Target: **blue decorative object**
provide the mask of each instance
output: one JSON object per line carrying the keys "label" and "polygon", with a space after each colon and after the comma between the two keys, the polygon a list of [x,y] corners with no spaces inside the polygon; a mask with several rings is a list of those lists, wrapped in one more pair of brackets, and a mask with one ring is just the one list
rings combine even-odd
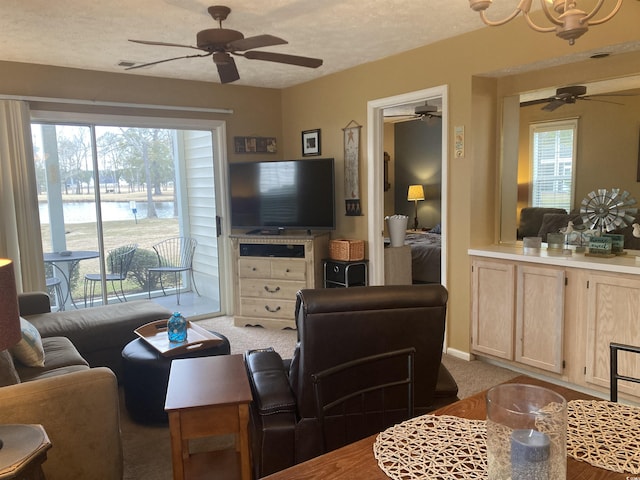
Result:
{"label": "blue decorative object", "polygon": [[187,339],[187,320],[178,312],[174,312],[168,321],[167,326],[169,341],[173,343],[184,343]]}

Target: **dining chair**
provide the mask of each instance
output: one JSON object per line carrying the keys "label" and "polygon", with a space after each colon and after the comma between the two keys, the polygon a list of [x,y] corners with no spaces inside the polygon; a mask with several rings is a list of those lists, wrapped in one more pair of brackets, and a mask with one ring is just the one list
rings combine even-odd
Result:
{"label": "dining chair", "polygon": [[185,272],[189,272],[191,277],[191,282],[196,293],[200,296],[195,280],[193,270],[193,259],[197,243],[196,239],[189,237],[172,237],[164,240],[152,246],[157,255],[158,261],[158,266],[148,268],[148,294],[151,299],[151,287],[152,283],[151,278],[153,274],[159,274],[160,284],[164,295],[166,296],[166,290],[162,278],[165,273],[173,273],[176,287],[177,304],[180,304],[180,283],[179,275]]}
{"label": "dining chair", "polygon": [[[127,301],[125,296],[123,283],[126,279],[130,270],[132,261],[138,246],[137,244],[128,244],[116,248],[109,251],[107,257],[107,272],[104,277],[105,281],[110,282],[114,293],[116,297],[120,302]],[[102,274],[98,273],[86,274],[84,278],[84,299],[85,309],[87,306],[87,295],[89,292],[90,302],[90,306],[93,306],[93,300],[95,293],[96,284],[102,282],[103,278]],[[120,294],[116,289],[116,282],[119,282],[119,286]]]}
{"label": "dining chair", "polygon": [[610,344],[610,402],[618,402],[618,381],[625,381],[640,384],[640,377],[634,377],[620,374],[618,371],[618,352],[622,351],[640,354],[640,347],[612,342]]}

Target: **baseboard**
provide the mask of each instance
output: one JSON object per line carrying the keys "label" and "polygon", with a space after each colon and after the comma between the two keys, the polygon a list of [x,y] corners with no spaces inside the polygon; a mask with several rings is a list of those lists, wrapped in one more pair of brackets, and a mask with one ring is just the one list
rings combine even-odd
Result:
{"label": "baseboard", "polygon": [[462,360],[469,361],[475,360],[475,356],[467,352],[466,352],[451,348],[447,348],[445,352],[446,354],[451,356]]}

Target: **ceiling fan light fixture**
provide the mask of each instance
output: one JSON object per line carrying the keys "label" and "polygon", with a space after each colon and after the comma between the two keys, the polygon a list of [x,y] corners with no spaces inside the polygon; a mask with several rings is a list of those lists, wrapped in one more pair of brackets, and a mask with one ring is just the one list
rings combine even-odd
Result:
{"label": "ceiling fan light fixture", "polygon": [[612,11],[604,17],[597,20],[592,20],[598,13],[605,2],[603,0],[599,0],[591,12],[587,13],[577,8],[578,0],[552,0],[551,7],[548,0],[540,0],[541,7],[547,19],[552,25],[542,27],[536,24],[530,17],[529,13],[533,0],[520,0],[514,11],[504,19],[495,21],[487,19],[486,12],[492,4],[492,0],[469,0],[470,8],[479,13],[482,21],[489,26],[499,26],[507,23],[522,13],[529,27],[538,32],[544,33],[555,32],[558,37],[568,41],[570,45],[574,44],[576,39],[588,31],[589,26],[602,24],[608,21],[616,15],[622,4],[622,0],[618,0]]}

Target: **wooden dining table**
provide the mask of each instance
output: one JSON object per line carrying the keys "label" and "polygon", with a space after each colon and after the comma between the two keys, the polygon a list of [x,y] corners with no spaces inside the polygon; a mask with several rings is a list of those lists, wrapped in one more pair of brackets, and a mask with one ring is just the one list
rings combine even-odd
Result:
{"label": "wooden dining table", "polygon": [[[328,479],[335,480],[341,479],[348,480],[358,479],[375,480],[385,480],[389,478],[379,467],[373,453],[373,445],[378,435],[373,435],[364,439],[268,476],[264,480]],[[485,391],[483,391],[432,412],[437,415],[449,415],[469,419],[482,420],[486,419]],[[567,457],[567,480],[634,480],[639,477],[632,475],[618,473],[593,466]],[[552,390],[564,396],[567,401],[583,399],[592,399],[596,397],[561,386],[523,375],[511,379],[508,383],[523,383],[541,386]]]}

